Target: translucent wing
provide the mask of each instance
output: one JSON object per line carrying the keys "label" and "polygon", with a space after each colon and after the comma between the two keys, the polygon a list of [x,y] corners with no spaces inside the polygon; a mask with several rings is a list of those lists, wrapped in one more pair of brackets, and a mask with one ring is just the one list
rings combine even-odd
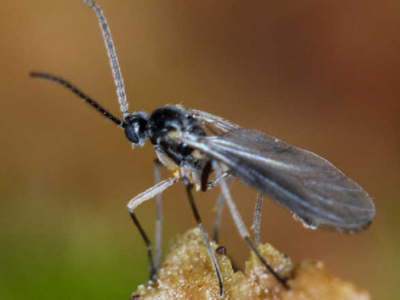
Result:
{"label": "translucent wing", "polygon": [[192,113],[193,117],[197,119],[204,128],[209,131],[215,135],[222,135],[222,134],[236,129],[240,129],[240,126],[234,124],[220,117],[210,114],[206,112],[193,109],[188,110]]}
{"label": "translucent wing", "polygon": [[323,227],[351,233],[363,230],[369,225],[375,213],[374,204],[368,194],[356,183],[325,159],[309,151],[292,146],[280,140],[258,131],[241,128],[218,117],[202,112],[193,110],[193,116],[198,119],[201,125],[217,135],[199,138],[187,135],[181,137],[182,141],[224,164],[230,169],[231,174],[244,183],[269,196],[288,209],[308,227]]}

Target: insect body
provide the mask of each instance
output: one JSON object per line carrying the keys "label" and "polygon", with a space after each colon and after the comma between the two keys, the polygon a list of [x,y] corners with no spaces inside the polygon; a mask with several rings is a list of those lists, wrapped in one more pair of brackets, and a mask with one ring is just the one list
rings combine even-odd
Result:
{"label": "insect body", "polygon": [[[210,160],[196,152],[193,148],[189,146],[179,138],[182,133],[196,137],[204,137],[205,133],[199,125],[198,121],[194,119],[190,112],[178,106],[166,106],[156,110],[151,114],[147,128],[149,137],[157,152],[159,158],[161,162],[168,166],[167,158],[171,159],[177,168],[183,168],[192,173],[194,177],[200,176],[207,168],[210,163]],[[204,190],[206,187],[200,187]]]}
{"label": "insect body", "polygon": [[[143,112],[128,113],[128,105],[126,101],[123,82],[110,33],[101,9],[91,1],[83,0],[88,5],[94,9],[100,22],[107,48],[117,89],[118,98],[124,120],[120,120],[104,109],[96,102],[66,81],[58,77],[34,71],[30,76],[51,80],[63,85],[124,130],[127,138],[134,147],[142,147],[149,138],[155,148],[159,162],[171,171],[173,176],[161,181],[156,167],[156,185],[132,199],[127,206],[132,219],[139,230],[147,246],[152,278],[156,275],[158,264],[160,233],[156,239],[156,263],[153,259],[150,242],[133,210],[142,203],[157,196],[160,203],[159,195],[167,188],[180,180],[185,185],[189,201],[196,220],[200,228],[219,282],[221,297],[223,293],[223,283],[216,259],[195,204],[191,187],[205,191],[220,183],[222,194],[222,198],[227,204],[239,233],[266,268],[282,285],[288,288],[287,280],[283,278],[267,263],[254,244],[229,192],[230,181],[233,176],[259,192],[254,221],[257,243],[260,243],[259,230],[262,195],[267,195],[290,211],[308,227],[314,228],[321,227],[349,233],[359,232],[368,227],[375,214],[374,204],[368,194],[357,184],[329,162],[316,154],[290,145],[259,131],[246,129],[206,112],[170,105],[159,108],[152,112],[150,116]],[[215,172],[215,179],[211,182],[209,176]],[[158,219],[160,225],[161,215],[159,210]]]}
{"label": "insect body", "polygon": [[193,116],[191,112],[180,106],[174,106],[170,105],[157,109],[148,117],[146,113],[142,112],[137,112],[128,117],[125,127],[125,134],[129,141],[131,141],[133,147],[143,145],[148,138],[153,144],[160,162],[177,176],[187,177],[192,182],[196,184],[197,189],[207,190],[207,181],[211,168],[211,159],[198,151],[181,140],[180,135],[190,135],[196,138],[205,137],[206,135],[199,123]]}

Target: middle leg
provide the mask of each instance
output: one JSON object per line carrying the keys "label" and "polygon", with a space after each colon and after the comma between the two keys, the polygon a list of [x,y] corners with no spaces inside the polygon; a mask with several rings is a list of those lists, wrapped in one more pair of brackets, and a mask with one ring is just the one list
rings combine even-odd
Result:
{"label": "middle leg", "polygon": [[[249,233],[237,208],[230,195],[229,190],[227,184],[225,180],[221,180],[221,184],[220,185],[230,211],[232,217],[241,237],[248,245],[267,270],[287,289],[290,289],[287,283],[287,279],[280,276],[268,263],[259,251],[256,245],[251,241]],[[217,161],[213,161],[213,169],[216,171],[216,175],[219,176],[222,172],[220,167]]]}
{"label": "middle leg", "polygon": [[223,295],[223,286],[221,273],[217,262],[215,256],[214,252],[211,247],[208,236],[203,226],[203,224],[200,216],[194,201],[194,198],[192,192],[193,186],[189,181],[187,178],[182,178],[182,181],[186,188],[187,193],[188,197],[194,216],[202,234],[204,241],[206,246],[213,266],[219,283],[220,293],[220,297],[224,296]]}
{"label": "middle leg", "polygon": [[254,230],[255,234],[255,238],[257,245],[260,245],[261,243],[260,227],[261,217],[261,213],[263,198],[263,194],[262,196],[261,192],[258,192],[256,205],[254,214],[253,225]]}
{"label": "middle leg", "polygon": [[[222,213],[225,202],[225,199],[223,194],[222,192],[217,202],[217,206],[216,208],[214,226],[213,239],[217,244],[218,242],[219,236],[219,232],[221,220]],[[231,186],[232,181],[232,177],[229,177],[227,182],[228,188]]]}

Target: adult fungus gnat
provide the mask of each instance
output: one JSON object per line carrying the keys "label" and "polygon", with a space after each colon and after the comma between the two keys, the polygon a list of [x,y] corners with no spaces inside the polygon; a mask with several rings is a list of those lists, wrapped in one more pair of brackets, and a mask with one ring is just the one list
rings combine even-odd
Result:
{"label": "adult fungus gnat", "polygon": [[[147,246],[151,272],[149,278],[154,278],[158,265],[161,226],[156,226],[156,253],[154,262],[150,241],[134,212],[135,208],[144,202],[158,196],[158,224],[161,224],[161,201],[160,194],[169,187],[179,181],[183,183],[195,218],[201,231],[219,283],[220,295],[223,296],[223,283],[218,265],[193,197],[192,189],[206,191],[220,184],[222,192],[221,200],[226,202],[240,235],[266,268],[284,287],[288,288],[287,280],[278,274],[264,259],[253,242],[229,191],[230,181],[233,177],[258,191],[254,222],[257,243],[260,243],[259,229],[261,210],[262,195],[266,195],[285,207],[307,227],[332,229],[342,232],[353,233],[361,231],[368,227],[375,214],[374,204],[366,191],[327,160],[311,152],[293,146],[259,131],[242,128],[221,118],[202,111],[184,108],[178,105],[168,105],[155,110],[150,114],[140,111],[129,114],[123,80],[108,25],[100,7],[90,0],[82,1],[94,10],[99,20],[117,90],[118,99],[123,116],[122,120],[114,116],[85,94],[68,82],[59,77],[39,72],[32,72],[30,76],[53,81],[63,85],[122,129],[133,147],[142,147],[148,139],[153,145],[157,155],[155,166],[156,185],[130,200],[127,206],[130,215]],[[173,173],[171,177],[161,181],[159,171],[160,164],[164,166]],[[214,179],[210,181],[212,173]]]}

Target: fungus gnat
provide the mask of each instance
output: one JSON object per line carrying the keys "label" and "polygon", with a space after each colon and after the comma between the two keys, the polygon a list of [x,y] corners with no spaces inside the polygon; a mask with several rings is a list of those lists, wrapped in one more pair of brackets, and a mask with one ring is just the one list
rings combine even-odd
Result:
{"label": "fungus gnat", "polygon": [[[68,82],[58,77],[40,72],[31,72],[31,76],[56,82],[66,87],[122,129],[133,147],[142,147],[149,138],[154,147],[157,155],[155,166],[156,184],[130,201],[127,206],[130,216],[138,229],[147,247],[151,271],[150,278],[154,278],[158,267],[161,233],[161,201],[160,194],[179,180],[184,184],[193,213],[204,238],[219,284],[221,297],[223,293],[223,283],[217,262],[194,201],[192,189],[206,191],[219,184],[222,192],[218,207],[222,209],[222,203],[226,202],[240,235],[266,268],[284,287],[288,288],[287,279],[282,277],[270,266],[259,252],[255,243],[250,239],[250,235],[231,197],[229,190],[231,178],[235,178],[258,191],[254,220],[256,242],[260,243],[259,231],[261,210],[262,195],[267,195],[286,208],[307,227],[315,228],[321,227],[349,233],[359,232],[367,228],[375,214],[374,204],[367,192],[328,161],[313,153],[293,146],[259,131],[242,128],[221,118],[208,113],[192,109],[186,109],[178,105],[169,105],[157,109],[149,116],[140,110],[129,115],[123,80],[107,22],[99,6],[88,0],[82,1],[94,10],[98,18],[107,50],[117,90],[118,99],[123,116],[122,121],[104,109],[96,102]],[[157,196],[158,211],[157,216],[155,262],[153,258],[150,241],[134,213],[134,209],[144,202]],[[173,172],[171,177],[161,181],[159,171],[160,164]],[[211,173],[215,173],[215,180],[209,181]]]}

